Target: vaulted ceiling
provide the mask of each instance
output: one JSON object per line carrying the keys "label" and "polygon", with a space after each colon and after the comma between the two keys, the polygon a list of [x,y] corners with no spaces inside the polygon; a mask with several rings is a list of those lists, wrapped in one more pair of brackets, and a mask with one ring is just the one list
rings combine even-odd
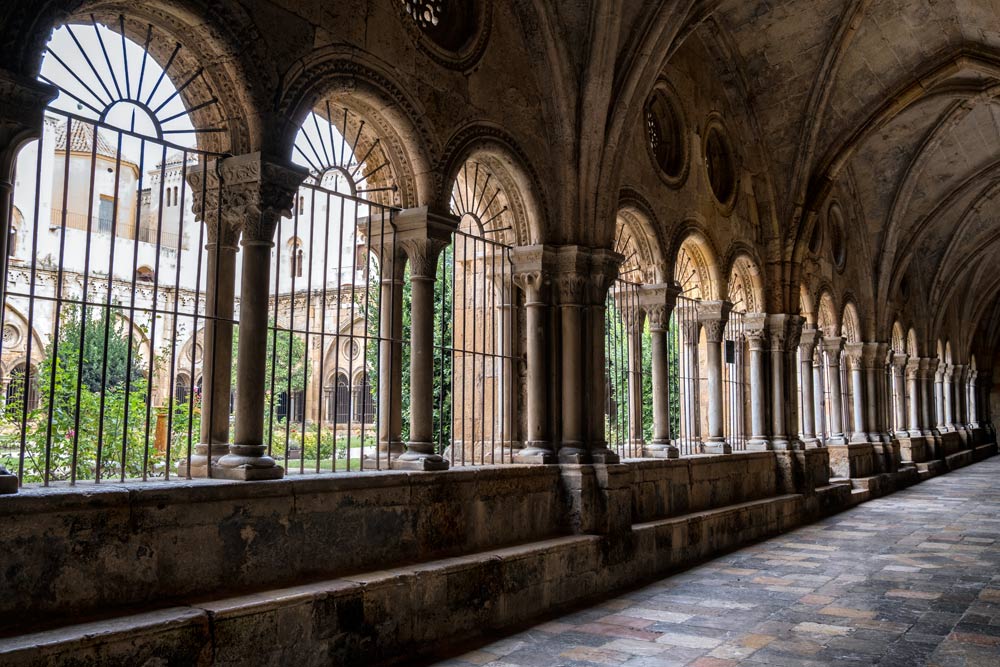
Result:
{"label": "vaulted ceiling", "polygon": [[938,319],[952,315],[966,318],[969,337],[982,313],[993,315],[1000,285],[996,278],[1000,262],[1000,0],[723,0],[710,17],[733,45],[769,155],[773,156],[772,177],[780,196],[779,214],[794,238],[796,228],[822,207],[834,183],[849,179],[863,215],[878,300],[899,299],[901,283],[926,302],[928,314]]}

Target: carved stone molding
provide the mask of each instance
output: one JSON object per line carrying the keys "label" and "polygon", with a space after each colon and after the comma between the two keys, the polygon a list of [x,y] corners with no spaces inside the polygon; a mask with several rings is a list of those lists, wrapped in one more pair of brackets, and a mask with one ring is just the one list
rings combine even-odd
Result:
{"label": "carved stone molding", "polygon": [[844,346],[844,354],[851,370],[858,370],[863,368],[864,347],[862,343],[849,343]]}
{"label": "carved stone molding", "polygon": [[671,316],[675,307],[677,297],[681,290],[680,286],[674,282],[641,286],[639,290],[639,303],[649,317],[651,330],[658,331],[664,331],[668,329]]}

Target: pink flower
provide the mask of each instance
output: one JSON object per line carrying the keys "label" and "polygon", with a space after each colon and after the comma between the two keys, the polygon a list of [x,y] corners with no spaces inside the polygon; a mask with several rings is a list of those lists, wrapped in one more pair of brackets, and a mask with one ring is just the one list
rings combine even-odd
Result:
{"label": "pink flower", "polygon": [[71,439],[75,437],[75,429],[69,429],[66,434],[66,439]]}

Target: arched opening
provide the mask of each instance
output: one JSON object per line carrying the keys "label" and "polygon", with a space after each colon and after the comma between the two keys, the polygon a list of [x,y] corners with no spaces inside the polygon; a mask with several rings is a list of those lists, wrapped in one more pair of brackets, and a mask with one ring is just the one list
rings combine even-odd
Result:
{"label": "arched opening", "polygon": [[523,222],[517,219],[513,204],[518,197],[511,184],[488,155],[478,155],[465,161],[457,172],[451,189],[450,212],[460,220],[450,244],[441,252],[435,284],[436,354],[434,387],[438,450],[454,465],[466,465],[511,462],[520,442],[519,389],[521,381],[518,361],[522,344],[521,304],[518,290],[514,287],[511,251]]}
{"label": "arched opening", "polygon": [[[15,425],[25,436],[23,483],[168,477],[165,461],[183,459],[200,437],[200,405],[191,405],[195,391],[179,345],[210,318],[208,290],[216,288],[208,273],[206,209],[196,207],[214,195],[206,184],[207,164],[219,155],[199,148],[199,143],[222,147],[228,134],[220,101],[194,53],[159,26],[120,15],[73,16],[54,30],[46,46],[39,79],[58,88],[58,97],[45,109],[41,138],[25,145],[17,156],[14,223],[4,264],[12,288],[4,294],[5,304],[27,314],[27,330],[45,333],[24,338],[24,352],[35,364],[37,409]],[[167,442],[157,440],[156,415],[161,411],[168,416]],[[72,456],[53,458],[52,442],[71,442]]]}

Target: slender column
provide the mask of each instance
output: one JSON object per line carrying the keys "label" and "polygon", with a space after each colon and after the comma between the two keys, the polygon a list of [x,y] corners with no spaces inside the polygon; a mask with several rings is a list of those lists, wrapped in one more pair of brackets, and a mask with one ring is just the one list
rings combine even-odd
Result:
{"label": "slender column", "polygon": [[921,436],[933,438],[933,423],[932,414],[933,410],[932,395],[932,384],[933,372],[931,368],[932,363],[937,361],[930,358],[920,358],[919,362],[918,381],[918,385],[920,396],[920,426]]}
{"label": "slender column", "polygon": [[799,379],[801,390],[802,436],[804,445],[808,448],[817,447],[819,443],[816,434],[813,365],[813,358],[820,332],[813,326],[802,331],[799,346]]}
{"label": "slender column", "polygon": [[724,333],[731,307],[729,302],[699,302],[698,307],[698,316],[706,334],[706,355],[708,402],[708,435],[702,446],[704,452],[728,454],[732,452],[731,444],[726,442],[724,430],[723,361],[723,349]]}
{"label": "slender column", "polygon": [[944,379],[945,365],[938,359],[937,367],[934,376],[935,414],[935,421],[936,427],[939,433],[947,432],[947,423],[945,415],[945,394],[943,384]]}
{"label": "slender column", "polygon": [[793,374],[797,371],[790,355],[797,349],[802,332],[803,318],[796,315],[776,314],[768,316],[767,321],[770,345],[771,381],[772,437],[771,441],[773,449],[779,450],[798,449],[802,443],[798,440],[797,409],[797,395]]}
{"label": "slender column", "polygon": [[963,364],[957,364],[955,368],[953,380],[953,386],[955,394],[955,421],[956,429],[960,431],[967,431],[968,418],[967,417],[967,395],[965,389],[965,385],[967,377],[967,366]]}
{"label": "slender column", "polygon": [[679,450],[673,443],[670,429],[669,348],[668,341],[670,317],[676,302],[676,297],[681,288],[675,284],[662,284],[642,287],[640,291],[640,302],[650,319],[653,426],[653,440],[644,449],[644,456],[655,458],[678,458]]}
{"label": "slender column", "polygon": [[376,217],[359,219],[358,224],[358,233],[367,240],[372,252],[378,257],[380,273],[378,367],[378,429],[378,449],[374,456],[366,454],[362,462],[365,469],[387,469],[403,453],[402,432],[402,374],[403,298],[405,255],[397,243],[391,213],[384,212]]}
{"label": "slender column", "polygon": [[[267,454],[263,439],[269,290],[270,256],[279,217],[289,217],[299,186],[307,175],[307,170],[293,165],[264,161],[259,153],[225,159],[220,169],[222,201],[220,209],[243,220],[243,260],[240,307],[240,332],[238,353],[236,405],[236,425],[233,444],[229,445],[229,453],[218,460],[218,465],[212,467],[212,475],[239,480],[275,479],[283,476],[283,469]],[[228,403],[228,389],[225,394]]]}
{"label": "slender column", "polygon": [[884,430],[882,422],[884,411],[882,410],[880,384],[881,377],[884,373],[881,364],[887,351],[887,345],[882,343],[865,343],[863,349],[863,364],[865,375],[867,417],[866,424],[869,440],[874,443],[884,442],[883,434]]}
{"label": "slender column", "polygon": [[768,435],[767,413],[766,380],[764,364],[768,340],[766,325],[766,314],[752,314],[745,317],[745,333],[750,351],[750,388],[751,410],[751,438],[748,443],[748,448],[754,450],[767,450],[772,448]]}
{"label": "slender column", "polygon": [[645,323],[645,312],[639,305],[633,293],[626,294],[616,294],[616,299],[619,303],[619,312],[622,313],[627,339],[627,384],[628,434],[630,451],[641,451],[644,445],[643,427],[642,366],[642,336]]}
{"label": "slender column", "polygon": [[[609,448],[606,437],[606,423],[602,408],[593,409],[594,405],[605,406],[607,397],[605,344],[606,338],[606,308],[608,293],[618,276],[618,269],[624,257],[608,249],[585,250],[588,261],[585,285],[585,306],[584,350],[589,352],[585,357],[585,382],[578,386],[590,387],[591,399],[598,402],[590,404],[584,392],[579,392],[577,398],[583,405],[583,412],[589,416],[586,443],[592,463],[610,464],[620,462],[620,456]],[[641,402],[641,383],[637,395]]]}
{"label": "slender column", "polygon": [[945,432],[951,432],[956,431],[954,412],[954,393],[952,385],[955,371],[955,367],[951,364],[946,363],[944,367],[942,388],[944,409],[943,409],[945,426],[942,430]]}
{"label": "slender column", "polygon": [[920,401],[919,378],[919,359],[912,358],[907,361],[905,368],[906,385],[908,400],[908,433],[909,437],[921,437],[920,422]]}
{"label": "slender column", "polygon": [[[693,315],[682,317],[681,334],[684,359],[683,365],[687,370],[688,376],[686,381],[682,378],[682,398],[681,405],[687,431],[686,436],[700,447],[701,431],[701,418],[699,345],[701,332],[701,325]],[[692,308],[688,305],[684,310]]]}
{"label": "slender column", "polygon": [[433,407],[435,398],[433,386],[434,336],[434,285],[437,273],[437,261],[441,252],[450,242],[458,221],[455,217],[432,214],[425,207],[397,215],[396,232],[409,264],[411,285],[410,342],[410,439],[406,444],[406,451],[400,455],[394,466],[401,469],[430,471],[447,469],[448,461],[434,451]]}
{"label": "slender column", "polygon": [[548,464],[556,461],[550,424],[550,416],[552,412],[550,354],[549,342],[551,337],[549,329],[551,292],[551,279],[544,262],[546,252],[539,246],[515,248],[512,254],[514,283],[524,292],[526,313],[526,446],[516,454],[516,460],[520,463]]}
{"label": "slender column", "polygon": [[969,413],[969,426],[974,429],[979,429],[980,425],[977,390],[978,370],[973,370],[970,374],[968,389]]}
{"label": "slender column", "polygon": [[904,354],[894,354],[891,361],[894,418],[895,436],[904,438],[909,436],[906,427],[906,395],[904,373],[908,357]]}
{"label": "slender column", "polygon": [[820,346],[822,342],[821,331],[818,331],[817,345],[812,358],[813,388],[814,395],[813,400],[817,439],[820,444],[824,444],[824,435],[827,431],[825,403],[825,377],[823,365],[823,354]]}
{"label": "slender column", "polygon": [[869,443],[866,427],[866,412],[867,406],[865,398],[865,386],[863,362],[863,354],[864,350],[863,343],[851,343],[844,346],[851,375],[851,397],[853,408],[853,425],[850,439],[850,443]]}
{"label": "slender column", "polygon": [[845,437],[841,401],[840,360],[844,345],[844,339],[841,337],[823,338],[823,349],[826,361],[826,374],[829,385],[830,438],[828,444],[835,445],[843,445],[847,443],[847,438]]}

